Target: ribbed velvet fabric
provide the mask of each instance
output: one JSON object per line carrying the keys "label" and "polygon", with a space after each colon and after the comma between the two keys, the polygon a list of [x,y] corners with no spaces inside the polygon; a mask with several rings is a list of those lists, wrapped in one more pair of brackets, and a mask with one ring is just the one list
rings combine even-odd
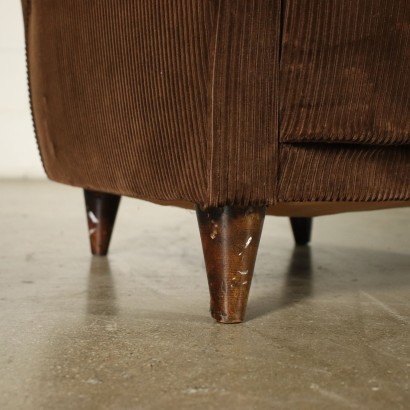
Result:
{"label": "ribbed velvet fabric", "polygon": [[287,0],[284,23],[281,69],[281,140],[288,142],[324,142],[390,144],[410,144],[410,0]]}
{"label": "ribbed velvet fabric", "polygon": [[281,2],[269,0],[218,0],[217,19],[214,29],[211,53],[209,116],[209,199],[211,203],[222,204],[262,204],[274,202],[276,189],[278,130],[278,89],[279,45]]}
{"label": "ribbed velvet fabric", "polygon": [[201,203],[207,198],[207,102],[210,42],[213,31],[215,7],[211,2],[200,0],[117,0],[32,0],[28,20],[28,55],[34,118],[44,164],[50,179],[103,191],[116,192],[136,196],[169,200],[182,198]]}
{"label": "ribbed velvet fabric", "polygon": [[369,146],[362,145],[316,144],[306,143],[297,145],[291,144],[282,144],[280,152],[280,165],[278,195],[278,202],[314,202],[318,201],[329,202],[339,201],[348,202],[366,202],[402,200],[410,197],[410,146],[391,147]]}
{"label": "ribbed velvet fabric", "polygon": [[404,0],[22,0],[25,19],[28,68],[34,123],[42,159],[49,179],[94,190],[154,200],[186,200],[205,206],[263,204],[298,201],[382,201],[410,199],[409,104],[410,82],[408,70],[410,55],[410,3]]}

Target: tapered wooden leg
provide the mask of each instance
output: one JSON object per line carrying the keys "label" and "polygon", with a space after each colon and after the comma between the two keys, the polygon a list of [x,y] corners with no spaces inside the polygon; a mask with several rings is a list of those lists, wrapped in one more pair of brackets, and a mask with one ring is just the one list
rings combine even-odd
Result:
{"label": "tapered wooden leg", "polygon": [[110,194],[87,190],[84,190],[84,194],[86,206],[86,211],[87,217],[92,255],[105,256],[108,252],[109,245],[121,197],[117,195]]}
{"label": "tapered wooden leg", "polygon": [[197,214],[207,273],[211,301],[210,308],[212,316],[220,323],[240,323],[244,319],[253,272],[265,215],[265,207],[246,207],[228,206],[216,208],[202,209],[197,205]]}
{"label": "tapered wooden leg", "polygon": [[290,220],[291,225],[296,244],[299,245],[305,245],[309,243],[311,238],[311,235],[313,218],[303,217],[291,217]]}

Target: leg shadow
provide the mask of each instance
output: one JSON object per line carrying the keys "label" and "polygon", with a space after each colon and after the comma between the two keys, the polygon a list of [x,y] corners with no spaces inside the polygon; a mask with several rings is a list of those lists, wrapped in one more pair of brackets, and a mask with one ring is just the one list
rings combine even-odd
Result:
{"label": "leg shadow", "polygon": [[307,246],[295,247],[293,251],[287,271],[286,278],[279,303],[279,307],[282,307],[297,303],[312,295],[312,284],[313,276],[312,261],[311,248]]}
{"label": "leg shadow", "polygon": [[274,311],[299,302],[312,295],[313,281],[312,252],[309,246],[298,246],[293,249],[286,272],[285,281],[282,290],[278,296],[272,292],[264,296],[260,296],[253,302],[250,300],[248,311],[246,318],[247,321],[266,315]]}
{"label": "leg shadow", "polygon": [[114,282],[109,260],[104,257],[92,257],[90,265],[88,278],[87,299],[87,306],[86,310],[87,314],[92,315],[115,316],[118,314],[118,308],[116,298]]}

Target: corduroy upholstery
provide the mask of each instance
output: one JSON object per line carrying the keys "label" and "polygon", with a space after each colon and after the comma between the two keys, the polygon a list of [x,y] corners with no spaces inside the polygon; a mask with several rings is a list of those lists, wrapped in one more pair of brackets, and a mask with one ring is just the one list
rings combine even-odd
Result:
{"label": "corduroy upholstery", "polygon": [[276,205],[284,203],[349,202],[360,203],[360,209],[366,209],[365,203],[383,202],[385,207],[407,205],[410,197],[410,2],[404,0],[23,0],[30,88],[34,123],[42,159],[49,179],[90,189],[153,200],[188,201],[204,206],[235,205]]}
{"label": "corduroy upholstery", "polygon": [[410,3],[406,0],[288,0],[285,15],[281,69],[281,142],[320,142],[395,145],[408,145],[410,141],[409,125],[410,89]]}

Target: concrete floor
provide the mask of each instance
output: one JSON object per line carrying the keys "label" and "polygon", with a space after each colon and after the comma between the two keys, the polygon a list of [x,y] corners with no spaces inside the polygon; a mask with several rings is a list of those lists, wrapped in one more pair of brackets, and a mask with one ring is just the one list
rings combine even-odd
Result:
{"label": "concrete floor", "polygon": [[48,182],[0,182],[0,284],[0,409],[232,409],[410,409],[410,208],[322,217],[315,220],[312,247],[295,250],[287,218],[266,218],[248,308],[247,321],[240,325],[219,325],[211,319],[208,310],[209,297],[195,214],[191,211],[164,207],[126,198],[121,204],[109,258],[90,257],[81,190]]}

